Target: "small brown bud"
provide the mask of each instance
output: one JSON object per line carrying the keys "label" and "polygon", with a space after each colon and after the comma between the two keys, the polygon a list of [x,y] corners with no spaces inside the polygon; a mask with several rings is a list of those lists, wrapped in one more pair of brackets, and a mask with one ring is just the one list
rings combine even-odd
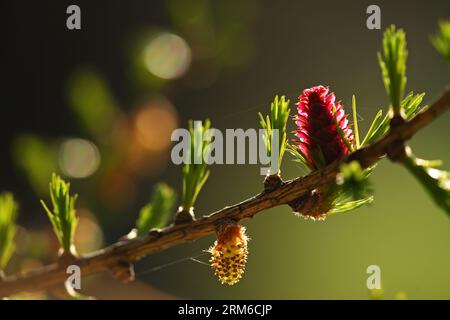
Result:
{"label": "small brown bud", "polygon": [[193,221],[195,221],[194,208],[192,207],[188,210],[182,207],[179,207],[175,217],[175,224],[180,224],[189,223]]}
{"label": "small brown bud", "polygon": [[119,262],[111,267],[111,272],[114,278],[124,283],[132,282],[135,278],[135,273],[133,264],[129,262],[125,261],[119,261]]}
{"label": "small brown bud", "polygon": [[324,191],[320,189],[314,189],[307,195],[300,197],[295,200],[290,202],[289,205],[297,215],[306,219],[309,219],[317,221],[323,221],[326,217],[331,208],[334,195],[328,191]]}
{"label": "small brown bud", "polygon": [[271,175],[267,175],[264,181],[264,191],[269,192],[274,190],[280,187],[283,183],[283,182],[280,176],[280,175],[279,171],[278,174]]}

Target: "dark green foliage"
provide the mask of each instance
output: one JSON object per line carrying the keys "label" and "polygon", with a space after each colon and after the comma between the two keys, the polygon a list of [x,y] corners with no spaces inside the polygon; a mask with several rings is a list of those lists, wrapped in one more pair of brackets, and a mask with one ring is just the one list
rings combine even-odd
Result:
{"label": "dark green foliage", "polygon": [[409,148],[406,151],[407,157],[404,163],[409,172],[415,176],[432,198],[438,206],[445,210],[448,215],[450,215],[450,172],[438,169],[436,168],[441,165],[441,161],[432,161],[420,159],[413,154]]}
{"label": "dark green foliage", "polygon": [[285,96],[281,96],[280,99],[277,94],[271,104],[270,109],[270,118],[267,114],[265,119],[261,112],[259,114],[261,127],[265,130],[264,139],[267,150],[267,154],[270,156],[272,151],[271,142],[273,131],[274,129],[278,130],[279,136],[279,151],[278,170],[280,169],[287,143],[286,125],[290,115],[289,100],[286,100]]}
{"label": "dark green foliage", "polygon": [[355,148],[358,149],[359,149],[361,145],[360,140],[359,130],[357,114],[357,111],[356,98],[354,94],[352,97],[352,105],[353,121],[355,140]]}
{"label": "dark green foliage", "polygon": [[308,172],[315,170],[315,169],[302,153],[300,151],[298,147],[294,145],[288,143],[287,145],[287,149],[286,149],[294,158],[294,162],[300,163],[303,167],[307,169],[307,173]]}
{"label": "dark green foliage", "polygon": [[438,30],[436,35],[432,36],[431,40],[433,45],[440,54],[445,58],[449,65],[450,67],[450,20],[443,20],[439,22],[438,26]]}
{"label": "dark green foliage", "polygon": [[176,196],[174,190],[164,183],[159,183],[154,188],[151,200],[148,204],[141,209],[139,217],[136,223],[137,232],[138,236],[142,236],[148,234],[148,231],[153,228],[161,228],[167,225],[174,211]]}
{"label": "dark green foliage", "polygon": [[[211,126],[210,120],[206,119],[204,124],[195,128],[192,120],[189,122],[190,142],[191,145],[188,157],[191,159],[190,163],[185,163],[183,166],[183,180],[182,203],[182,207],[187,210],[194,206],[197,197],[209,176],[210,171],[206,169],[207,165],[203,156],[205,151],[212,142],[207,139],[203,139],[204,134]],[[195,154],[200,159],[202,159],[201,163],[197,164],[194,163]],[[194,142],[197,138],[203,142],[196,146],[195,146]]]}
{"label": "dark green foliage", "polygon": [[346,212],[360,207],[366,204],[373,202],[373,191],[368,178],[371,173],[373,168],[370,168],[363,170],[358,161],[353,161],[349,163],[342,163],[340,166],[340,172],[337,177],[336,181],[336,185],[333,192],[337,195],[330,211],[330,214]]}
{"label": "dark green foliage", "polygon": [[[379,110],[374,119],[364,139],[361,144],[362,147],[366,144],[370,144],[378,140],[382,137],[389,131],[390,125],[391,113],[389,112],[383,116],[383,111]],[[426,93],[416,94],[411,91],[402,101],[400,105],[403,112],[406,120],[411,120],[417,113],[426,108],[420,105]]]}
{"label": "dark green foliage", "polygon": [[78,221],[75,210],[75,202],[78,195],[70,196],[70,184],[66,182],[57,175],[53,173],[49,188],[53,210],[49,209],[42,199],[41,203],[48,215],[48,216],[61,247],[65,253],[69,253],[73,244],[75,229]]}
{"label": "dark green foliage", "polygon": [[371,173],[372,173],[373,167],[366,169],[362,169],[358,161],[353,161],[349,163],[342,163],[340,166],[340,173],[337,178],[337,184],[340,190],[346,193],[351,200],[356,200],[368,197],[373,191],[368,179]]}
{"label": "dark green foliage", "polygon": [[406,76],[406,62],[408,53],[406,47],[406,37],[404,31],[401,29],[397,30],[393,24],[384,32],[383,41],[383,55],[378,52],[378,58],[382,72],[383,80],[386,90],[390,98],[392,108],[395,114],[400,114],[400,104],[403,98],[407,79]]}
{"label": "dark green foliage", "polygon": [[12,193],[2,193],[0,196],[0,271],[5,267],[9,260],[14,250],[15,246],[13,241],[16,233],[16,227],[15,223],[17,215],[18,206],[13,197]]}
{"label": "dark green foliage", "polygon": [[334,123],[337,131],[342,140],[350,152],[354,151],[354,148],[352,144],[349,140],[339,124],[337,117],[336,107],[333,107],[333,114],[334,112],[333,119]]}

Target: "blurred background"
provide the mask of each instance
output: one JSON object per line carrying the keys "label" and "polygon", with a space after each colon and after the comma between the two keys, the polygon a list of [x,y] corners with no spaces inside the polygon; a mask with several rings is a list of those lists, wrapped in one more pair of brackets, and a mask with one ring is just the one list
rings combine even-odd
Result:
{"label": "blurred background", "polygon": [[[349,111],[352,93],[357,96],[361,130],[366,130],[379,108],[388,105],[375,53],[380,50],[382,32],[391,22],[406,30],[409,51],[407,91],[426,92],[425,103],[431,102],[449,82],[450,74],[445,61],[430,44],[429,36],[434,33],[439,19],[449,17],[450,1],[376,1],[381,8],[382,30],[370,30],[366,28],[366,9],[373,1],[215,1],[211,0],[125,1],[40,1],[30,2],[2,0],[0,4],[1,60],[0,191],[11,190],[20,203],[20,230],[17,239],[17,251],[6,270],[7,274],[31,269],[52,262],[56,256],[58,245],[39,199],[48,199],[48,184],[52,172],[57,172],[71,182],[72,188],[80,196],[77,204],[80,221],[76,235],[76,245],[81,253],[93,251],[114,242],[133,228],[140,208],[148,202],[155,182],[164,181],[181,193],[181,168],[170,162],[170,135],[173,129],[186,126],[188,119],[211,119],[214,128],[258,128],[257,112],[266,113],[275,94],[283,94],[295,102],[302,89],[320,84],[329,85]],[[381,266],[383,288],[382,298],[450,299],[450,222],[445,213],[436,207],[415,180],[401,167],[382,160],[372,178],[376,197],[373,205],[346,214],[329,217],[325,222],[306,221],[295,216],[288,207],[277,207],[246,222],[249,238],[249,259],[243,281],[232,287],[220,285],[209,266],[188,259],[208,260],[208,255],[200,255],[216,240],[212,236],[147,257],[136,265],[137,282],[124,286],[104,274],[90,277],[83,282],[84,292],[101,298],[324,299],[368,299],[366,267],[373,264]],[[258,165],[214,165],[209,179],[196,204],[197,217],[257,194],[263,187]],[[440,158],[450,167],[450,114],[446,114],[410,141],[417,155],[429,159]],[[71,4],[80,5],[82,15],[82,30],[70,31],[66,28],[66,7]],[[286,179],[305,174],[293,161],[283,161],[282,176]],[[46,297],[36,292],[35,298]]]}

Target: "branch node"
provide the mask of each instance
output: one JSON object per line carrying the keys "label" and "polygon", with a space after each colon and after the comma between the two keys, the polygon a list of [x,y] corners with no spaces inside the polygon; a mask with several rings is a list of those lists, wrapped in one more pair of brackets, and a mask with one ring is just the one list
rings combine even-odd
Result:
{"label": "branch node", "polygon": [[111,266],[110,270],[113,277],[120,281],[124,283],[128,283],[134,280],[135,278],[135,273],[133,264],[127,261],[123,260],[119,260],[115,264]]}
{"label": "branch node", "polygon": [[71,248],[69,252],[67,251],[60,250],[58,259],[57,263],[61,265],[67,265],[74,264],[74,263],[77,259],[77,254],[74,248],[74,246],[71,246]]}
{"label": "branch node", "polygon": [[406,157],[405,145],[404,145],[403,141],[399,141],[395,142],[391,145],[386,147],[386,153],[389,159],[393,162],[399,163],[403,163],[405,161]]}
{"label": "branch node", "polygon": [[272,175],[268,175],[265,177],[264,184],[264,191],[266,192],[270,192],[280,187],[283,183],[279,173]]}
{"label": "branch node", "polygon": [[296,199],[288,203],[288,204],[292,209],[295,213],[304,218],[309,218],[313,220],[324,220],[326,216],[331,207],[332,198],[329,190],[323,190],[320,188],[316,188],[303,195]]}
{"label": "branch node", "polygon": [[162,234],[161,233],[160,229],[151,229],[148,234],[150,237],[157,238],[161,237]]}
{"label": "branch node", "polygon": [[391,130],[394,129],[394,130],[399,127],[405,124],[406,122],[405,117],[404,119],[403,115],[399,114],[400,115],[394,115],[390,120],[390,126]]}
{"label": "branch node", "polygon": [[228,225],[234,225],[238,223],[238,220],[230,218],[225,218],[218,220],[215,224],[217,233],[221,230]]}
{"label": "branch node", "polygon": [[177,212],[175,218],[175,222],[174,220],[175,225],[191,223],[191,222],[195,221],[195,217],[194,213],[193,208],[191,208],[188,210],[182,207],[180,207]]}

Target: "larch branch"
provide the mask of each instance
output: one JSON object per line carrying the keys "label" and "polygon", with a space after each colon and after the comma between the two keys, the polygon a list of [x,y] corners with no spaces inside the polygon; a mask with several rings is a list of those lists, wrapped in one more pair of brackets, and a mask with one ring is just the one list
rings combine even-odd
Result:
{"label": "larch branch", "polygon": [[[210,234],[216,230],[216,226],[226,219],[240,220],[252,217],[256,214],[270,208],[288,203],[308,194],[313,190],[321,186],[335,183],[336,176],[339,172],[339,163],[335,162],[324,168],[313,172],[306,176],[283,182],[279,187],[269,191],[263,191],[257,195],[232,206],[227,207],[189,223],[171,225],[163,229],[150,231],[149,235],[144,238],[136,238],[128,240],[122,240],[101,250],[70,260],[61,260],[53,264],[26,273],[11,276],[0,279],[0,297],[6,296],[25,291],[33,291],[49,289],[63,283],[67,278],[66,268],[70,264],[74,264],[80,267],[83,276],[112,269],[119,264],[135,262],[146,256],[159,252],[179,244],[190,242]],[[450,108],[450,90],[446,90],[444,94],[427,109],[419,114],[410,121],[394,127],[380,140],[356,151],[342,161],[349,162],[355,160],[359,161],[362,168],[366,168],[374,164],[389,152],[390,148],[403,143]]]}

